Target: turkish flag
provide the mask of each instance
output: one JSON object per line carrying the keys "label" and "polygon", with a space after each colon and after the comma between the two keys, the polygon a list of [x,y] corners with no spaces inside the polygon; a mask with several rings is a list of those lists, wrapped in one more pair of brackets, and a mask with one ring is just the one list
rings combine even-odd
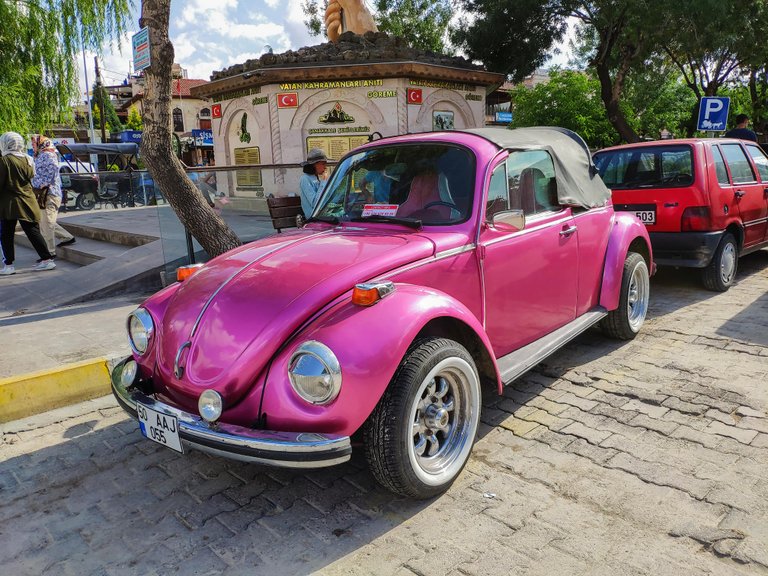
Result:
{"label": "turkish flag", "polygon": [[298,108],[298,94],[294,92],[295,93],[281,93],[277,95],[277,102],[278,108]]}
{"label": "turkish flag", "polygon": [[407,91],[407,104],[422,104],[422,89],[410,88]]}
{"label": "turkish flag", "polygon": [[222,117],[222,113],[221,104],[213,104],[211,108],[211,114],[212,118],[220,118]]}

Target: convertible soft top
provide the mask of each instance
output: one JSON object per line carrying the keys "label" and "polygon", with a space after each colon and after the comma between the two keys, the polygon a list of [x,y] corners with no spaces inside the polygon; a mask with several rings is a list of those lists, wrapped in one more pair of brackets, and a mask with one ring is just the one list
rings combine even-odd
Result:
{"label": "convertible soft top", "polygon": [[593,162],[588,146],[578,134],[570,130],[557,127],[530,127],[511,130],[503,128],[488,128],[470,129],[465,131],[481,136],[503,149],[527,150],[542,149],[548,151],[552,157],[557,171],[558,197],[559,204],[591,208],[604,205],[611,197],[611,192],[601,179]]}

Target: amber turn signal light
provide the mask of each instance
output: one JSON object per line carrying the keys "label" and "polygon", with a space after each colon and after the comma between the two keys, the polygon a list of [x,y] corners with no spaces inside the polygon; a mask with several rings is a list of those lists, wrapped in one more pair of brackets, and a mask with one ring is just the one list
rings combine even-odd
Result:
{"label": "amber turn signal light", "polygon": [[198,264],[195,264],[183,266],[177,268],[177,281],[182,282],[190,277],[196,273],[203,265],[202,263]]}
{"label": "amber turn signal light", "polygon": [[355,285],[352,296],[352,303],[359,306],[370,306],[389,294],[395,290],[393,282],[379,282],[377,283],[364,283]]}

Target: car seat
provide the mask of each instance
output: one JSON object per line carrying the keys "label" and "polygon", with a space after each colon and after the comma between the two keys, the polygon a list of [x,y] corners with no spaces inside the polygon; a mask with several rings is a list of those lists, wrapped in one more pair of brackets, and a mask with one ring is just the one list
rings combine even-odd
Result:
{"label": "car seat", "polygon": [[408,196],[400,206],[397,213],[398,217],[408,217],[432,220],[448,220],[451,215],[451,207],[441,204],[425,207],[434,202],[443,202],[440,195],[438,183],[438,174],[432,171],[418,174],[412,179]]}
{"label": "car seat", "polygon": [[519,192],[522,210],[527,215],[537,213],[536,202],[536,183],[545,177],[540,169],[532,167],[528,167],[521,171],[519,179]]}

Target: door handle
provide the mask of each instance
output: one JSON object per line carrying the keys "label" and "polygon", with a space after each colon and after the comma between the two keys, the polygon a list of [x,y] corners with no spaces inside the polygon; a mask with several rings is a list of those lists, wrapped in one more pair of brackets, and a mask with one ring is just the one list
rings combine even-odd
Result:
{"label": "door handle", "polygon": [[745,192],[741,190],[738,190],[734,193],[737,198],[740,198],[744,196],[745,194]]}
{"label": "door handle", "polygon": [[574,225],[567,228],[564,227],[559,233],[562,236],[568,236],[572,234],[577,231],[577,226]]}

